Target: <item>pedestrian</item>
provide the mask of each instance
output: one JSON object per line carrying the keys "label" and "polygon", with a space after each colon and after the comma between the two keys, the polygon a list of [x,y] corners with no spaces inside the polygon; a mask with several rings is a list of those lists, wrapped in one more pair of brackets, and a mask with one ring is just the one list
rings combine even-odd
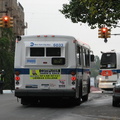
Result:
{"label": "pedestrian", "polygon": [[0,93],[3,94],[3,89],[4,81],[5,71],[3,69],[0,73]]}

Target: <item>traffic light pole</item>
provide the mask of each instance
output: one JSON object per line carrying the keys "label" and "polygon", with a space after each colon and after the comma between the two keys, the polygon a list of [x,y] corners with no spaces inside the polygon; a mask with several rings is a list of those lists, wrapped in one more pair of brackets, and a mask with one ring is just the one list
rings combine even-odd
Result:
{"label": "traffic light pole", "polygon": [[[110,34],[113,35],[120,35],[120,33],[116,34]],[[116,26],[116,27],[120,27],[120,26]]]}
{"label": "traffic light pole", "polygon": [[[104,42],[107,43],[107,38],[104,38]],[[120,35],[120,34],[110,34],[113,35]]]}
{"label": "traffic light pole", "polygon": [[107,38],[104,38],[104,42],[107,43]]}
{"label": "traffic light pole", "polygon": [[6,13],[7,15],[8,11],[0,11],[0,13]]}
{"label": "traffic light pole", "polygon": [[110,34],[113,35],[120,35],[120,34]]}

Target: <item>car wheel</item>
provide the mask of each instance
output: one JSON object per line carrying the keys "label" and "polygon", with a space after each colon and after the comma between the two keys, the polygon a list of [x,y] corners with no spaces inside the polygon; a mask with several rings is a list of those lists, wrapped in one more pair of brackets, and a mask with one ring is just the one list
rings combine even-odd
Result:
{"label": "car wheel", "polygon": [[112,106],[117,107],[119,103],[113,96]]}

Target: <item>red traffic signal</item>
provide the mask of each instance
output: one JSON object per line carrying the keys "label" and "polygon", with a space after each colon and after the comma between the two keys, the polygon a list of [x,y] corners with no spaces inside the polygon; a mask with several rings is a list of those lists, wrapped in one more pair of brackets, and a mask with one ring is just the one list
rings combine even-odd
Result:
{"label": "red traffic signal", "polygon": [[111,33],[110,32],[111,30],[105,27],[101,28],[98,30],[98,37],[101,38],[110,38],[111,36],[110,37]]}
{"label": "red traffic signal", "polygon": [[105,33],[107,32],[107,28],[102,28],[102,32]]}
{"label": "red traffic signal", "polygon": [[3,19],[4,22],[8,22],[9,21],[9,17],[8,16],[4,16]]}
{"label": "red traffic signal", "polygon": [[0,27],[7,28],[13,27],[13,17],[7,16],[2,16],[4,17],[0,18]]}
{"label": "red traffic signal", "polygon": [[8,16],[3,16],[3,23],[5,28],[8,28],[9,27],[10,17]]}

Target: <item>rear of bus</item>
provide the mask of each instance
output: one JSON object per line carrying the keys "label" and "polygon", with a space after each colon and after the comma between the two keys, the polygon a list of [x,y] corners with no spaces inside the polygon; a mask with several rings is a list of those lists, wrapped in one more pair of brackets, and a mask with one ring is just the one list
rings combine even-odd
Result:
{"label": "rear of bus", "polygon": [[114,86],[114,85],[117,81],[118,77],[117,60],[117,58],[118,58],[116,53],[114,52],[105,52],[107,53],[102,53],[101,61],[100,66],[99,81],[99,88],[103,89],[104,90],[112,90]]}
{"label": "rear of bus", "polygon": [[31,36],[25,37],[26,36],[22,37],[16,41],[15,56],[15,96],[19,98],[21,98],[21,102],[23,105],[29,103],[40,100],[44,100],[48,98],[61,97],[59,98],[66,97],[71,98],[75,98],[76,76],[76,65],[75,46],[74,39],[73,37],[65,36]]}

